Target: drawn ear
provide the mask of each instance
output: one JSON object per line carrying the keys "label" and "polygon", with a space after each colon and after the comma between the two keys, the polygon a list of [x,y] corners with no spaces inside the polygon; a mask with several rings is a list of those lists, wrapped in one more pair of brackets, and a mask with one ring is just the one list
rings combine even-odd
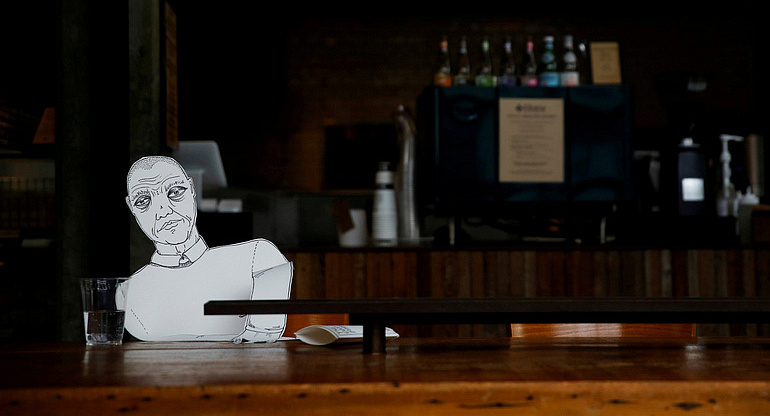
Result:
{"label": "drawn ear", "polygon": [[197,195],[193,179],[191,177],[187,177],[187,180],[189,184],[189,186],[192,192],[193,197],[195,197]]}
{"label": "drawn ear", "polygon": [[133,213],[133,210],[131,205],[129,196],[126,196],[125,199],[127,205],[130,211]]}

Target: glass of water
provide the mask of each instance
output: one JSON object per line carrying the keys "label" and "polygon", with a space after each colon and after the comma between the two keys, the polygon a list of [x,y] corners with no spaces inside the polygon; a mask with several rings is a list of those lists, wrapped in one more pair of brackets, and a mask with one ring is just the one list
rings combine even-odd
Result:
{"label": "glass of water", "polygon": [[113,277],[87,278],[80,280],[83,305],[86,345],[121,345],[124,333],[125,311],[125,301],[129,279],[122,277]]}

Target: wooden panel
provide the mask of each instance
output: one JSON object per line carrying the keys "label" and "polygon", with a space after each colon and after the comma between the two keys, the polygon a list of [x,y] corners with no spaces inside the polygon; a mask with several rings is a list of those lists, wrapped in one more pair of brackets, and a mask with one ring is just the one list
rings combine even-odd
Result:
{"label": "wooden panel", "polygon": [[341,271],[342,268],[350,265],[350,261],[346,262],[341,259],[345,253],[339,252],[330,252],[325,255],[325,267],[326,289],[325,298],[331,299],[346,298],[352,298],[352,293],[344,293],[343,287],[350,287],[350,279],[352,279],[352,269],[345,272]]}
{"label": "wooden panel", "polygon": [[661,254],[661,273],[660,278],[661,292],[660,296],[665,297],[669,297],[673,295],[672,270],[672,261],[671,250],[660,250]]}
{"label": "wooden panel", "polygon": [[658,297],[662,296],[662,284],[663,286],[661,271],[662,273],[661,264],[662,250],[644,250],[644,262],[643,266],[644,278],[644,296],[654,296]]}
{"label": "wooden panel", "polygon": [[[584,297],[629,296],[677,297],[770,296],[770,248],[691,249],[645,248],[636,249],[609,247],[551,248],[495,248],[491,249],[427,248],[393,248],[335,249],[302,252],[298,249],[286,254],[295,261],[295,297],[300,298],[433,297],[538,297],[559,296]],[[475,324],[424,326],[417,330],[406,326],[405,331],[424,336],[472,336],[500,334],[501,328]],[[739,335],[767,333],[770,327],[749,323],[736,325],[702,325],[699,329],[701,335]]]}
{"label": "wooden panel", "polygon": [[417,297],[417,287],[416,282],[418,278],[417,265],[417,254],[413,252],[403,251],[393,252],[393,257],[392,268],[394,276],[393,281],[393,296],[398,297]]}
{"label": "wooden panel", "polygon": [[536,264],[535,269],[537,277],[536,282],[536,297],[551,296],[552,292],[551,283],[551,273],[552,255],[550,251],[545,251],[541,252],[538,252],[536,256]]}
{"label": "wooden panel", "polygon": [[684,297],[688,296],[689,287],[688,282],[688,275],[689,265],[687,256],[688,252],[685,250],[678,249],[672,251],[672,286],[673,296],[678,297]]}
{"label": "wooden panel", "polygon": [[593,283],[593,295],[599,297],[608,295],[609,275],[607,265],[607,252],[603,250],[598,250],[593,253],[594,270]]}
{"label": "wooden panel", "polygon": [[366,253],[366,279],[367,297],[371,298],[382,297],[384,298],[393,297],[393,286],[392,259],[391,252],[387,251],[376,251]]}
{"label": "wooden panel", "polygon": [[620,283],[622,274],[621,270],[622,266],[620,259],[620,253],[616,250],[609,250],[607,254],[607,280],[608,284],[607,289],[606,296],[620,296]]}
{"label": "wooden panel", "polygon": [[327,280],[325,274],[325,270],[323,266],[323,257],[318,253],[297,253],[295,257],[293,283],[295,288],[294,292],[297,299],[316,299],[325,296]]}

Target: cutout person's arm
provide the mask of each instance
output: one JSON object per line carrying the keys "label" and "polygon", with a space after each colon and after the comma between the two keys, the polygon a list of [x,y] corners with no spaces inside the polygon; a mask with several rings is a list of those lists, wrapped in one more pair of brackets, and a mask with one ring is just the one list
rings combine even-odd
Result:
{"label": "cutout person's arm", "polygon": [[[266,240],[259,240],[255,249],[252,276],[252,287],[251,300],[284,300],[290,298],[291,285],[293,274],[293,266],[273,244]],[[286,315],[278,314],[274,315],[248,315],[243,333],[234,338],[233,342],[273,342],[278,340],[283,334],[286,324]]]}

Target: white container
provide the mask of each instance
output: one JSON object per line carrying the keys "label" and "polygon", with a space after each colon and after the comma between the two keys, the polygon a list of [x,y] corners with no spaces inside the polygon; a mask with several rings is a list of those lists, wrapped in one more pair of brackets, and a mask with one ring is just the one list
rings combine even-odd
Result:
{"label": "white container", "polygon": [[383,246],[393,246],[397,244],[398,233],[397,222],[397,212],[393,178],[393,172],[389,170],[387,162],[381,162],[378,172],[376,174],[376,185],[372,217],[372,238],[374,245]]}
{"label": "white container", "polygon": [[742,243],[749,243],[753,240],[752,223],[752,215],[754,207],[759,204],[759,199],[752,191],[751,187],[748,187],[747,194],[741,197],[738,207],[738,231],[740,239]]}

